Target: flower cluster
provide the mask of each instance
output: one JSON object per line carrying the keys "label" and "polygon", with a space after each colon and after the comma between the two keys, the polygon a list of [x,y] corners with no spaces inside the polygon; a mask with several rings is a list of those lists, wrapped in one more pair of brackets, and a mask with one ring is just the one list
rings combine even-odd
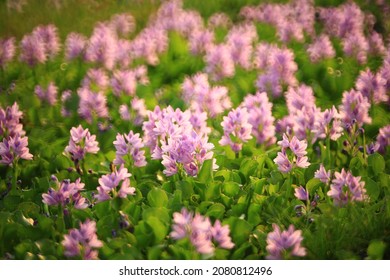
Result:
{"label": "flower cluster", "polygon": [[[154,111],[149,111],[149,120],[143,124],[145,146],[149,147],[152,153],[152,159],[162,159],[162,163],[165,167],[164,174],[171,176],[183,170],[187,175],[196,176],[200,168],[205,160],[212,159],[214,145],[208,142],[207,134],[203,133],[197,133],[191,122],[191,111],[185,111],[183,112],[179,109],[173,110],[170,106],[162,110],[157,106]],[[214,170],[218,167],[214,164]]]}
{"label": "flower cluster", "polygon": [[74,257],[78,256],[86,260],[92,260],[98,258],[98,251],[94,249],[102,248],[103,244],[98,238],[96,234],[96,222],[87,219],[84,223],[80,222],[80,226],[79,229],[71,229],[68,234],[64,235],[64,240],[61,242],[65,250],[64,254],[68,257]]}
{"label": "flower cluster", "polygon": [[327,194],[333,199],[335,205],[340,206],[347,204],[348,202],[359,201],[364,201],[369,197],[366,195],[365,182],[360,181],[361,177],[354,177],[350,171],[346,172],[343,167],[341,173],[337,172],[334,173],[335,178],[331,182],[330,189]]}
{"label": "flower cluster", "polygon": [[273,224],[273,231],[267,234],[267,245],[266,249],[268,252],[267,259],[273,260],[278,259],[288,259],[294,257],[301,257],[306,255],[306,250],[301,244],[303,239],[301,230],[295,230],[294,226],[290,225],[287,231],[282,231],[277,224]]}
{"label": "flower cluster", "polygon": [[[135,195],[135,188],[131,187],[129,178],[132,175],[128,171],[122,164],[118,170],[115,169],[111,174],[104,175],[98,180],[99,184],[97,188],[98,192],[95,196],[98,202],[105,201],[111,199],[110,193],[112,193],[116,196],[121,198],[125,198],[129,195]],[[120,185],[119,192],[116,188]]]}
{"label": "flower cluster", "polygon": [[272,108],[273,104],[269,100],[267,95],[265,92],[259,93],[259,92],[254,95],[247,95],[243,101],[240,106],[247,109],[249,117],[248,121],[252,126],[252,134],[256,139],[258,144],[263,144],[270,145],[276,142],[275,132],[275,128],[274,123],[275,119],[272,115]]}
{"label": "flower cluster", "polygon": [[228,88],[221,86],[210,86],[208,79],[208,75],[204,73],[199,73],[191,77],[186,77],[182,85],[183,97],[185,101],[194,111],[207,112],[209,116],[213,118],[218,115],[222,113],[226,110],[231,108],[232,104],[230,98],[228,94]]}
{"label": "flower cluster", "polygon": [[224,132],[224,134],[219,142],[223,146],[229,145],[233,151],[237,153],[242,150],[242,144],[253,138],[251,134],[252,130],[252,126],[249,122],[249,116],[248,112],[246,108],[242,108],[233,109],[233,110],[229,112],[228,116],[224,116],[223,120],[221,124]]}
{"label": "flower cluster", "polygon": [[169,234],[172,238],[177,240],[181,239],[188,238],[197,251],[202,254],[212,255],[214,253],[216,245],[225,249],[230,249],[234,247],[234,243],[231,241],[229,225],[222,226],[219,220],[216,220],[213,227],[208,217],[205,217],[197,213],[195,215],[184,208],[179,212],[173,214],[173,219],[174,223],[172,226],[172,232]]}
{"label": "flower cluster", "polygon": [[21,119],[23,115],[23,114],[20,110],[19,112],[19,107],[17,103],[16,102],[11,106],[7,106],[4,110],[0,105],[0,136],[2,136],[5,138],[9,136],[14,136],[18,135],[23,136],[25,135],[25,131],[23,129],[23,124],[21,123]]}
{"label": "flower cluster", "polygon": [[295,135],[290,140],[286,134],[283,135],[283,140],[278,142],[278,145],[282,147],[282,150],[278,154],[274,161],[278,166],[278,168],[281,172],[286,173],[290,172],[294,167],[307,168],[310,164],[308,160],[306,148],[307,148],[307,143],[305,140],[299,141]]}
{"label": "flower cluster", "polygon": [[347,128],[351,126],[355,123],[357,123],[358,127],[362,127],[365,123],[370,124],[372,120],[369,114],[369,110],[371,106],[367,98],[363,96],[361,92],[352,89],[343,93],[342,103],[339,108],[341,118],[344,125]]}
{"label": "flower cluster", "polygon": [[48,59],[52,59],[57,55],[60,50],[61,46],[58,34],[57,28],[53,25],[49,25],[45,26],[39,26],[34,29],[32,33],[24,36],[20,44],[20,60],[26,63],[30,66],[34,66],[39,63],[45,63]]}
{"label": "flower cluster", "polygon": [[1,158],[0,163],[5,165],[14,166],[19,159],[32,160],[33,155],[29,153],[28,142],[28,137],[21,137],[18,133],[15,137],[10,136],[3,139],[3,142],[0,142],[0,156]]}
{"label": "flower cluster", "polygon": [[116,165],[120,165],[125,163],[128,158],[130,164],[137,167],[141,167],[146,165],[145,154],[144,156],[145,151],[141,150],[145,145],[140,137],[139,133],[134,134],[132,130],[127,134],[122,135],[118,133],[116,139],[113,143],[116,149],[116,157],[113,163]]}
{"label": "flower cluster", "polygon": [[330,39],[328,35],[324,34],[323,34],[318,37],[308,46],[307,51],[312,62],[317,62],[322,59],[326,59],[335,57],[335,50]]}
{"label": "flower cluster", "polygon": [[67,147],[66,145],[65,152],[69,154],[72,160],[76,163],[84,159],[85,155],[88,153],[96,154],[99,150],[98,143],[95,135],[91,135],[88,128],[84,129],[80,124],[77,128],[73,126],[70,132],[71,136]]}
{"label": "flower cluster", "polygon": [[14,57],[16,48],[15,47],[15,38],[12,37],[7,39],[0,38],[0,68],[4,68],[8,62],[12,61],[13,57]]}
{"label": "flower cluster", "polygon": [[57,102],[57,97],[58,89],[54,82],[50,82],[46,89],[46,90],[39,85],[36,86],[34,91],[40,100],[45,101],[50,105],[52,106],[56,104]]}
{"label": "flower cluster", "polygon": [[130,103],[131,111],[127,105],[123,104],[119,106],[119,112],[122,119],[128,121],[132,121],[133,124],[137,126],[142,126],[143,123],[148,114],[145,103],[145,100],[140,98],[134,97],[131,101]]}
{"label": "flower cluster", "polygon": [[70,204],[74,206],[74,208],[79,209],[84,209],[88,207],[88,204],[85,198],[81,196],[81,193],[84,189],[84,183],[81,183],[80,177],[72,184],[69,179],[63,180],[60,184],[56,177],[52,179],[55,181],[57,189],[49,188],[48,193],[42,194],[43,202],[44,203],[51,206],[56,205],[66,206]]}

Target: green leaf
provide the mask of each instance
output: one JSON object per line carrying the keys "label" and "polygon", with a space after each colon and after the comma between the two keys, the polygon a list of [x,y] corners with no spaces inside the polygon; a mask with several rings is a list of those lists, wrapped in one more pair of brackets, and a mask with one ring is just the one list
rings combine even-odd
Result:
{"label": "green leaf", "polygon": [[369,196],[371,201],[375,201],[378,199],[380,192],[380,188],[378,184],[370,178],[368,177],[362,177],[362,179],[365,183],[365,187]]}
{"label": "green leaf", "polygon": [[205,194],[206,201],[207,200],[214,200],[214,201],[218,199],[221,195],[221,187],[222,183],[218,182],[214,182],[210,184],[206,187]]}
{"label": "green leaf", "polygon": [[161,189],[156,188],[152,188],[154,189],[150,190],[147,196],[147,200],[148,200],[150,206],[155,207],[166,207],[168,204],[168,197],[165,191]]}
{"label": "green leaf", "polygon": [[375,260],[379,260],[383,259],[383,257],[385,250],[387,246],[385,242],[378,240],[374,240],[372,241],[371,241],[367,249],[367,251],[368,259]]}
{"label": "green leaf", "polygon": [[246,221],[242,219],[240,219],[236,217],[230,217],[230,218],[224,221],[225,224],[226,222],[229,226],[232,239],[235,244],[236,248],[242,244],[248,242],[249,236],[252,232],[253,226]]}
{"label": "green leaf", "polygon": [[171,221],[171,217],[170,217],[168,209],[164,208],[159,208],[149,207],[151,208],[144,209],[142,213],[142,217],[144,220],[148,220],[148,219],[153,217],[157,217],[163,222],[167,224],[169,224]]}
{"label": "green leaf", "polygon": [[239,193],[240,189],[240,185],[238,183],[234,182],[225,182],[227,183],[223,183],[223,191],[227,196],[234,197]]}
{"label": "green leaf", "polygon": [[385,161],[381,154],[375,153],[373,154],[368,156],[368,164],[371,168],[375,175],[377,175],[383,172],[385,168]]}
{"label": "green leaf", "polygon": [[207,216],[216,218],[221,220],[223,218],[225,211],[225,206],[220,203],[216,203],[212,205],[208,208],[208,209],[206,213]]}
{"label": "green leaf", "polygon": [[213,180],[213,159],[209,159],[209,160],[204,161],[202,166],[199,172],[197,177],[200,182],[204,183],[208,183]]}
{"label": "green leaf", "polygon": [[156,244],[160,242],[164,239],[168,232],[168,226],[167,228],[166,224],[162,223],[160,219],[156,217],[149,217],[149,218],[145,220],[146,224],[150,227],[150,231],[151,229],[155,238],[154,241],[155,245]]}
{"label": "green leaf", "polygon": [[306,185],[306,189],[309,194],[309,195],[313,195],[316,191],[321,185],[322,183],[319,179],[315,178],[313,178],[309,180]]}

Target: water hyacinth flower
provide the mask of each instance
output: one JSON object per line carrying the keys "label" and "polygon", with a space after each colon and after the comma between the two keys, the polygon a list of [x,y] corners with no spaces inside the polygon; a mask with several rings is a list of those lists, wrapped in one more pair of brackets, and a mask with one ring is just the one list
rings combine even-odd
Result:
{"label": "water hyacinth flower", "polygon": [[323,139],[329,136],[331,140],[336,141],[343,133],[343,129],[341,120],[340,115],[334,105],[331,109],[327,109],[323,112],[321,112],[316,116],[314,124],[314,128],[312,130],[315,139],[319,138]]}
{"label": "water hyacinth flower", "polygon": [[381,153],[385,153],[387,147],[390,146],[390,125],[388,125],[379,129],[379,133],[376,139],[377,149],[377,151]]}
{"label": "water hyacinth flower", "polygon": [[199,73],[191,77],[186,77],[182,85],[183,98],[186,103],[190,106],[193,111],[198,112],[207,112],[209,116],[213,118],[222,113],[226,110],[231,108],[232,104],[231,100],[228,94],[228,88],[221,86],[212,86],[209,84],[208,75],[204,73]]}
{"label": "water hyacinth flower", "polygon": [[95,117],[106,118],[108,117],[108,113],[107,102],[106,96],[101,92],[96,93],[85,87],[80,87],[77,91],[79,98],[80,98],[79,103],[78,111],[79,115],[89,123],[91,123]]}
{"label": "water hyacinth flower", "polygon": [[69,142],[68,146],[65,147],[65,152],[69,154],[71,158],[75,163],[83,159],[87,153],[96,154],[99,150],[98,143],[95,135],[91,135],[88,128],[84,129],[80,124],[78,127],[73,127],[70,131],[71,136]]}
{"label": "water hyacinth flower", "polygon": [[60,40],[58,35],[58,31],[56,26],[52,24],[48,24],[50,25],[42,26],[44,25],[38,26],[33,30],[32,35],[36,37],[41,41],[42,41],[44,46],[44,50],[48,58],[52,59],[53,58],[58,54],[61,48],[61,45]]}
{"label": "water hyacinth flower", "polygon": [[300,186],[297,188],[295,188],[294,193],[294,195],[297,199],[305,201],[309,199],[309,194],[304,187]]}
{"label": "water hyacinth flower", "polygon": [[229,225],[222,226],[220,221],[216,220],[213,227],[208,217],[204,217],[198,213],[194,215],[192,212],[188,212],[184,207],[180,213],[176,211],[173,215],[173,221],[172,230],[170,234],[171,238],[176,240],[188,238],[197,251],[202,254],[212,255],[215,250],[215,246],[226,249],[230,249],[234,247],[234,243],[231,241]]}
{"label": "water hyacinth flower", "polygon": [[[182,171],[183,171],[190,176],[196,176],[198,173],[205,160],[212,159],[213,155],[212,149],[215,148],[213,144],[208,142],[208,137],[199,135],[193,130],[189,135],[185,134],[177,135],[177,137],[170,137],[166,143],[163,143],[161,149],[162,163],[166,169],[162,172],[168,176],[171,176]],[[213,164],[213,171],[219,167],[215,163],[215,158]]]}
{"label": "water hyacinth flower", "polygon": [[15,38],[11,37],[6,39],[0,38],[0,68],[4,68],[6,64],[12,60],[15,54],[16,49],[15,44]]}
{"label": "water hyacinth flower", "polygon": [[145,151],[143,150],[144,144],[142,139],[139,133],[134,134],[132,130],[127,134],[122,135],[118,133],[116,139],[113,143],[116,149],[116,157],[113,163],[116,165],[120,165],[125,163],[128,158],[131,164],[137,167],[141,167],[146,165],[145,154],[144,156]]}
{"label": "water hyacinth flower", "polygon": [[85,49],[87,43],[87,39],[84,35],[74,32],[70,32],[67,36],[65,43],[65,59],[69,61],[79,57],[83,58]]}
{"label": "water hyacinth flower", "polygon": [[365,71],[361,71],[359,76],[356,81],[356,89],[365,97],[370,101],[376,104],[387,101],[388,97],[386,93],[386,80],[381,77],[380,75],[372,73],[370,69],[366,69]]}
{"label": "water hyacinth flower", "polygon": [[293,257],[302,257],[306,255],[306,250],[301,244],[303,240],[302,234],[302,230],[295,230],[294,226],[290,225],[287,231],[282,231],[278,225],[272,224],[273,231],[267,234],[267,245],[266,249],[268,253],[266,258],[271,260],[282,259],[289,259]]}
{"label": "water hyacinth flower", "polygon": [[318,179],[325,184],[328,184],[330,182],[331,178],[331,172],[326,170],[323,165],[324,164],[321,164],[319,169],[314,173],[314,178],[316,178]]}
{"label": "water hyacinth flower", "polygon": [[339,107],[340,116],[343,123],[345,127],[352,126],[356,121],[358,127],[362,127],[365,123],[370,124],[372,120],[368,113],[371,106],[367,98],[363,96],[361,92],[353,90],[343,92],[342,104]]}
{"label": "water hyacinth flower", "polygon": [[121,93],[123,93],[130,96],[134,96],[136,91],[137,82],[136,77],[134,72],[130,70],[118,70],[113,73],[113,75],[111,79],[111,84],[113,91],[114,95],[115,95],[119,97]]}
{"label": "water hyacinth flower", "polygon": [[[129,178],[131,175],[126,168],[122,164],[118,170],[115,169],[112,173],[103,176],[98,180],[99,184],[98,188],[97,186],[98,193],[94,195],[98,202],[105,201],[111,199],[111,193],[113,193],[114,197],[126,198],[129,195],[135,195],[135,188],[131,187]],[[116,189],[120,185],[119,191]]]}
{"label": "water hyacinth flower", "polygon": [[64,254],[68,257],[80,257],[86,260],[93,260],[98,258],[98,251],[94,249],[102,248],[103,244],[98,238],[96,232],[96,222],[88,219],[83,223],[81,221],[79,229],[73,229],[69,230],[69,234],[64,235],[64,240],[61,242],[65,250]]}
{"label": "water hyacinth flower", "polygon": [[109,83],[109,79],[105,70],[101,68],[92,68],[87,71],[87,75],[83,78],[82,83],[82,87],[89,88],[92,90],[104,90],[108,87]]}
{"label": "water hyacinth flower", "polygon": [[369,50],[369,44],[363,33],[359,32],[357,33],[350,33],[354,35],[348,35],[342,42],[343,46],[343,50],[346,55],[349,56],[353,57],[357,59],[358,63],[363,64],[365,64],[367,60],[367,54]]}
{"label": "water hyacinth flower", "polygon": [[333,198],[334,204],[337,206],[342,206],[350,202],[357,201],[364,201],[368,199],[368,196],[366,195],[365,182],[361,181],[361,176],[354,177],[350,171],[346,172],[343,167],[341,173],[337,172],[334,173],[335,178],[331,182],[330,189],[327,193],[329,197]]}
{"label": "water hyacinth flower", "polygon": [[98,23],[95,27],[92,35],[88,41],[85,52],[85,57],[87,61],[101,64],[106,68],[110,70],[114,68],[115,62],[117,46],[117,36],[110,27],[102,23]]}
{"label": "water hyacinth flower", "polygon": [[21,61],[26,63],[30,66],[32,67],[39,63],[45,63],[47,59],[47,55],[45,51],[45,47],[44,43],[41,39],[36,36],[32,34],[26,34],[22,39],[20,43],[20,59]]}
{"label": "water hyacinth flower", "polygon": [[50,82],[45,90],[44,88],[43,88],[39,85],[35,86],[34,93],[35,91],[35,93],[41,101],[46,101],[49,105],[54,106],[57,102],[57,98],[58,88],[55,84],[54,82]]}
{"label": "water hyacinth flower", "polygon": [[135,31],[136,23],[134,18],[131,14],[127,13],[123,13],[121,14],[116,14],[112,16],[110,20],[109,25],[114,32],[116,32],[117,35],[126,36]]}
{"label": "water hyacinth flower", "polygon": [[34,156],[29,152],[28,143],[28,137],[22,137],[18,135],[12,136],[7,137],[9,138],[4,138],[2,142],[0,142],[0,158],[1,156],[0,164],[12,166],[16,165],[19,159],[32,160]]}
{"label": "water hyacinth flower", "polygon": [[215,35],[213,31],[206,29],[202,30],[196,30],[192,33],[189,36],[189,48],[192,54],[197,55],[203,54],[207,52],[214,44],[215,39]]}
{"label": "water hyacinth flower", "polygon": [[318,37],[308,46],[307,51],[312,62],[315,63],[321,60],[322,59],[326,59],[335,57],[335,50],[330,39],[326,34],[323,34]]}
{"label": "water hyacinth flower", "polygon": [[144,99],[135,97],[131,100],[130,104],[131,110],[130,110],[128,106],[124,104],[120,105],[119,110],[120,115],[123,120],[131,121],[134,125],[138,126],[142,126],[144,120],[147,116],[148,112],[146,108],[145,101]]}
{"label": "water hyacinth flower", "polygon": [[279,171],[286,173],[290,172],[294,167],[307,168],[310,164],[308,160],[306,148],[307,148],[307,144],[306,140],[299,141],[296,136],[292,136],[291,141],[285,133],[283,136],[283,140],[279,141],[278,145],[282,147],[281,152],[278,152],[278,154],[274,161],[278,166]]}
{"label": "water hyacinth flower", "polygon": [[220,28],[227,28],[231,26],[232,25],[232,21],[231,20],[227,14],[220,12],[218,12],[211,15],[208,20],[208,27],[214,29],[219,27]]}
{"label": "water hyacinth flower", "polygon": [[69,179],[64,180],[60,183],[56,180],[58,190],[52,189],[54,188],[49,188],[48,192],[42,195],[43,203],[51,206],[56,205],[61,205],[63,208],[69,204],[73,205],[77,209],[84,209],[88,207],[88,204],[85,198],[81,196],[81,193],[84,189],[84,183],[82,183],[80,178],[73,183],[71,183]]}
{"label": "water hyacinth flower", "polygon": [[23,136],[25,135],[25,131],[23,129],[23,125],[21,121],[23,114],[20,110],[19,112],[19,107],[17,103],[16,102],[11,106],[7,106],[4,110],[0,105],[0,135],[4,137],[5,138],[9,136],[15,137],[16,135]]}
{"label": "water hyacinth flower", "polygon": [[68,110],[66,105],[69,99],[70,101],[72,94],[71,90],[66,90],[62,92],[61,97],[61,115],[64,117],[69,117],[71,114],[72,113]]}
{"label": "water hyacinth flower", "polygon": [[221,124],[224,132],[224,134],[219,142],[223,146],[229,145],[233,151],[237,153],[237,152],[241,151],[243,143],[247,142],[249,140],[253,138],[251,134],[252,130],[252,126],[249,122],[249,116],[248,112],[246,108],[239,108],[241,107],[232,110],[228,115],[224,117]]}
{"label": "water hyacinth flower", "polygon": [[235,73],[235,65],[231,55],[231,50],[229,45],[225,44],[218,44],[220,45],[215,45],[211,47],[211,48],[207,50],[205,59],[206,61],[206,73],[210,74],[211,78],[215,81],[221,80],[222,78],[233,77]]}

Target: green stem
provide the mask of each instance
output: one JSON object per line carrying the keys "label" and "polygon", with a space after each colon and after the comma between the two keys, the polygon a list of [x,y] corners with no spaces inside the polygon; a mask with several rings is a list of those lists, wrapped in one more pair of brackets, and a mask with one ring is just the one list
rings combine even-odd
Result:
{"label": "green stem", "polygon": [[58,231],[62,233],[65,231],[65,223],[64,219],[63,208],[61,204],[58,205],[58,210],[57,227]]}
{"label": "green stem", "polygon": [[15,195],[18,194],[17,187],[17,180],[19,171],[18,166],[16,161],[13,165],[13,169],[12,184],[12,188],[10,192],[11,195]]}
{"label": "green stem", "polygon": [[327,154],[328,162],[328,166],[331,170],[333,167],[331,155],[330,140],[330,135],[327,136],[326,144]]}

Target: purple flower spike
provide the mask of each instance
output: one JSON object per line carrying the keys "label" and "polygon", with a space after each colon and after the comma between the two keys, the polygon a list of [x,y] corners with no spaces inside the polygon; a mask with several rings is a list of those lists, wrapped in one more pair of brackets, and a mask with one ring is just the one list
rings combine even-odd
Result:
{"label": "purple flower spike", "polygon": [[33,155],[29,153],[28,144],[28,137],[22,137],[18,135],[12,137],[12,136],[3,139],[3,142],[0,142],[0,156],[1,158],[0,163],[6,165],[12,166],[17,163],[18,159],[32,160]]}
{"label": "purple flower spike", "polygon": [[295,192],[294,194],[297,199],[305,201],[309,199],[309,195],[305,188],[304,188],[301,186],[297,187],[299,188],[295,188]]}
{"label": "purple flower spike", "polygon": [[95,249],[100,248],[104,245],[98,238],[96,234],[96,222],[87,219],[84,223],[80,223],[80,229],[71,229],[68,234],[64,235],[64,240],[61,242],[65,250],[64,254],[68,257],[74,257],[79,256],[83,259],[98,259],[98,253]]}
{"label": "purple flower spike", "polygon": [[219,142],[223,146],[230,145],[230,146],[234,152],[239,152],[242,148],[242,143],[244,143],[251,139],[252,126],[249,122],[249,116],[248,112],[246,108],[239,108],[231,110],[228,115],[223,118],[223,122],[221,124],[223,128],[224,134]]}
{"label": "purple flower spike", "polygon": [[368,196],[366,195],[365,182],[360,181],[361,177],[354,177],[350,171],[346,172],[343,168],[341,173],[335,171],[335,177],[332,181],[332,183],[328,192],[328,196],[332,197],[335,205],[338,206],[342,206],[350,202],[357,201],[363,201],[368,199]]}
{"label": "purple flower spike", "polygon": [[116,157],[113,164],[119,165],[124,164],[126,156],[130,156],[131,161],[134,166],[139,167],[145,166],[146,164],[145,156],[144,155],[145,151],[140,149],[144,149],[144,143],[140,137],[139,133],[134,134],[132,130],[127,134],[122,135],[118,133],[116,137],[116,141],[114,143],[116,150]]}
{"label": "purple flower spike", "polygon": [[77,128],[73,127],[70,132],[71,136],[68,146],[65,147],[65,152],[69,153],[73,161],[79,161],[83,159],[87,153],[96,154],[99,150],[98,143],[95,135],[91,135],[88,129],[83,129],[80,124]]}
{"label": "purple flower spike", "polygon": [[287,259],[293,257],[301,257],[306,255],[306,248],[302,247],[301,243],[303,239],[301,230],[295,230],[293,225],[290,225],[287,231],[281,231],[278,225],[273,224],[274,231],[269,233],[267,236],[267,246],[266,248],[269,254],[268,253],[267,259],[273,260],[278,259]]}
{"label": "purple flower spike", "polygon": [[319,170],[316,171],[314,175],[314,177],[318,179],[325,184],[328,184],[331,178],[330,177],[331,174],[330,171],[326,171],[323,165],[324,164],[321,164]]}

